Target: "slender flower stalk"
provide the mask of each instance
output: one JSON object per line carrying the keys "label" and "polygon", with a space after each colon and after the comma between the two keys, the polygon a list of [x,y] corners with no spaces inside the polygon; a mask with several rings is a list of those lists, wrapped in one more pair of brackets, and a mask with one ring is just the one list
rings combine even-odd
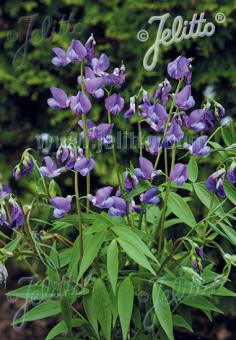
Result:
{"label": "slender flower stalk", "polygon": [[[162,145],[165,139],[168,129],[169,123],[170,123],[173,112],[173,110],[175,106],[174,98],[173,98],[168,117],[168,119],[166,123],[163,135],[162,140],[160,144],[160,148],[154,165],[154,170],[156,170],[159,163],[160,158],[162,151],[163,148]],[[175,94],[177,94],[179,91],[181,87],[183,80],[184,79],[180,79],[177,86]]]}
{"label": "slender flower stalk", "polygon": [[[88,160],[90,155],[89,148],[89,141],[85,115],[82,115],[82,121],[84,134],[85,146],[85,155]],[[87,213],[90,207],[90,202],[88,198],[88,196],[90,193],[90,173],[88,173],[88,175],[86,177],[86,192],[87,196],[86,203],[86,211]],[[81,88],[83,92],[84,90],[84,75],[83,77],[84,69],[84,64],[85,63],[81,62],[81,68],[80,72],[81,78]]]}
{"label": "slender flower stalk", "polygon": [[[76,205],[78,217],[79,220],[78,227],[80,238],[80,261],[82,260],[83,254],[83,233],[82,218],[80,202],[79,188],[78,177],[78,173],[76,170],[74,173],[74,185],[75,189]],[[81,280],[82,286],[83,284],[83,278],[82,276]]]}

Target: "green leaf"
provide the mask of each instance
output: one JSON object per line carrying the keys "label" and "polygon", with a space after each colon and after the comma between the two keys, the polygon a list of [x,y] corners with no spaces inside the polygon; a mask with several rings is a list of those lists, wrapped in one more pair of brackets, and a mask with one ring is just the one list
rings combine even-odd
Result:
{"label": "green leaf", "polygon": [[177,314],[173,315],[173,322],[174,326],[175,326],[187,329],[188,330],[191,332],[193,332],[191,325],[188,323],[186,321],[183,317]]}
{"label": "green leaf", "polygon": [[204,297],[200,296],[188,296],[190,297],[186,297],[181,301],[181,305],[182,304],[199,309],[207,311],[213,311],[224,314],[223,313],[223,311],[222,311],[215,306],[209,301]]}
{"label": "green leaf", "polygon": [[188,205],[182,197],[176,193],[172,192],[170,192],[168,200],[168,208],[183,222],[192,228],[196,225],[196,221],[192,212]]}
{"label": "green leaf", "polygon": [[226,193],[228,199],[235,205],[236,205],[236,191],[234,186],[230,183],[225,181],[224,184],[224,189]]}
{"label": "green leaf", "polygon": [[48,299],[54,296],[56,294],[55,293],[50,287],[46,287],[42,285],[28,285],[19,288],[13,291],[7,292],[6,295],[20,298],[27,300],[41,300]]}
{"label": "green leaf", "polygon": [[117,241],[114,239],[109,245],[107,251],[107,268],[108,276],[110,280],[111,284],[114,294],[116,294],[116,288],[118,273],[118,250]]}
{"label": "green leaf", "polygon": [[136,188],[131,191],[132,192],[128,194],[124,194],[123,197],[127,199],[130,199],[140,195],[141,194],[146,191],[151,187],[151,183],[150,185],[149,181],[142,181]]}
{"label": "green leaf", "polygon": [[191,157],[189,161],[187,169],[188,169],[189,179],[190,181],[195,182],[197,180],[198,176],[198,167],[195,157]]}
{"label": "green leaf", "polygon": [[128,242],[122,239],[119,238],[117,239],[119,243],[128,256],[138,264],[143,267],[150,271],[154,276],[155,274],[155,273],[148,260],[145,255],[140,252],[140,250]]}
{"label": "green leaf", "polygon": [[53,179],[52,179],[49,184],[49,192],[51,197],[60,196],[61,196],[61,191],[59,186],[55,180]]}
{"label": "green leaf", "polygon": [[[62,321],[60,322],[52,328],[46,337],[45,340],[50,340],[54,338],[61,333],[65,331],[66,331],[67,327],[64,321]],[[80,327],[87,323],[86,322],[86,321],[82,319],[72,319],[71,322],[72,327]]]}
{"label": "green leaf", "polygon": [[13,322],[13,326],[14,325],[25,322],[38,320],[42,319],[59,314],[61,311],[60,301],[54,301],[50,300],[48,301],[38,305],[30,310],[30,311],[26,313],[21,317]]}
{"label": "green leaf", "polygon": [[170,308],[169,303],[165,294],[161,288],[159,284],[155,283],[153,286],[152,295],[153,304],[156,315],[160,324],[167,336],[169,340],[174,340],[173,331],[173,325],[172,316]]}
{"label": "green leaf", "polygon": [[88,295],[85,295],[83,298],[83,306],[87,317],[90,324],[91,324],[92,328],[99,339],[98,326],[98,325],[96,313],[94,308],[93,307],[92,301],[92,297]]}
{"label": "green leaf", "polygon": [[77,283],[79,281],[82,276],[92,263],[97,255],[99,250],[101,247],[103,243],[107,233],[107,231],[103,231],[101,232],[100,232],[91,237],[86,245],[80,266],[79,274],[77,279]]}
{"label": "green leaf", "polygon": [[123,340],[127,339],[127,336],[131,319],[133,307],[134,294],[134,290],[133,285],[131,279],[128,277],[123,280],[123,281],[120,286],[118,292],[118,311],[121,324],[123,339]]}
{"label": "green leaf", "polygon": [[112,320],[111,303],[110,298],[105,285],[102,279],[98,278],[95,282],[93,289],[92,295],[92,299],[93,307],[96,313],[97,318],[100,324],[104,334],[106,340],[110,340],[111,338],[111,324]]}
{"label": "green leaf", "polygon": [[66,296],[63,296],[61,299],[61,311],[63,319],[66,325],[70,335],[72,335],[72,312],[70,306],[70,305]]}
{"label": "green leaf", "polygon": [[158,263],[157,259],[156,258],[149,249],[145,243],[141,240],[139,236],[132,231],[127,227],[119,226],[115,226],[117,227],[113,227],[112,229],[117,235],[120,238],[128,242],[138,249],[146,256],[150,258],[155,262]]}

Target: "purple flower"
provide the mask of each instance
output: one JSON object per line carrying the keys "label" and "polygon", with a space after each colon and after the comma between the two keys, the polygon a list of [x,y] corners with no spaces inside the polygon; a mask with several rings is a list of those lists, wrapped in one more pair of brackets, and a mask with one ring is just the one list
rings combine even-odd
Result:
{"label": "purple flower", "polygon": [[185,78],[185,81],[189,84],[191,80],[191,73],[192,68],[191,64],[192,60],[191,58],[187,59],[187,58],[183,56],[179,56],[173,61],[168,64],[167,69],[169,76],[175,79]]}
{"label": "purple flower", "polygon": [[62,89],[54,87],[50,88],[50,89],[52,96],[52,98],[48,98],[47,102],[50,108],[55,109],[63,109],[69,107],[70,100],[69,100],[67,95],[66,94]]}
{"label": "purple flower", "polygon": [[91,110],[92,106],[90,101],[89,99],[83,91],[79,91],[76,96],[72,96],[71,98],[70,107],[72,111],[73,112],[78,115],[83,115],[87,113]]}
{"label": "purple flower", "polygon": [[27,151],[23,153],[21,162],[14,168],[13,172],[13,176],[17,182],[22,176],[26,176],[30,175],[33,170],[34,166],[34,162],[31,155],[30,155]]}
{"label": "purple flower", "polygon": [[181,109],[183,110],[187,110],[191,108],[195,105],[195,101],[191,94],[191,87],[190,85],[186,85],[180,92],[176,94],[174,98],[176,106]]}
{"label": "purple flower", "polygon": [[225,169],[223,168],[215,172],[209,176],[205,183],[208,190],[208,191],[213,192],[215,191],[218,178],[225,173]]}
{"label": "purple flower", "polygon": [[7,224],[7,215],[5,210],[3,206],[1,204],[0,213],[0,226],[3,225]]}
{"label": "purple flower", "polygon": [[187,181],[188,177],[187,165],[180,163],[176,163],[171,171],[170,175],[170,179],[176,183],[179,186],[183,185],[186,181]]}
{"label": "purple flower", "polygon": [[145,119],[148,115],[148,111],[151,105],[151,104],[147,91],[143,90],[143,95],[142,102],[139,106],[139,115],[145,117]]}
{"label": "purple flower", "polygon": [[186,126],[190,129],[194,130],[195,131],[200,131],[204,130],[206,131],[214,127],[214,117],[213,113],[210,108],[207,108],[203,109],[193,110],[189,116],[184,116]]}
{"label": "purple flower", "polygon": [[10,220],[9,227],[12,228],[18,227],[23,225],[24,221],[24,214],[22,210],[16,201],[10,199],[9,201],[10,207]]}
{"label": "purple flower", "polygon": [[[112,137],[110,134],[112,130],[113,126],[113,124],[102,123],[96,126],[96,124],[89,119],[86,120],[86,125],[87,129],[88,137],[90,140],[96,140],[100,141],[104,144],[108,144],[108,143],[112,142]],[[83,124],[81,119],[78,123],[78,124],[83,130]],[[81,134],[84,135],[84,133]]]}
{"label": "purple flower", "polygon": [[119,68],[115,68],[112,74],[107,74],[107,75],[103,77],[107,85],[113,86],[117,84],[121,86],[125,81],[125,70],[126,70],[124,65],[123,65]]}
{"label": "purple flower", "polygon": [[79,157],[74,166],[74,170],[78,172],[83,176],[87,176],[90,171],[94,168],[96,163],[95,162],[93,159],[88,159],[84,157]]}
{"label": "purple flower", "polygon": [[54,197],[50,199],[50,203],[52,204],[54,208],[53,215],[54,218],[61,218],[65,216],[71,209],[71,204],[72,198],[69,194],[66,198],[62,197]]}
{"label": "purple flower", "polygon": [[159,136],[150,136],[149,135],[148,140],[146,143],[146,151],[147,151],[153,155],[157,155],[158,154],[160,149],[161,139]]}
{"label": "purple flower", "polygon": [[210,147],[206,145],[206,140],[207,142],[208,136],[206,135],[202,135],[204,136],[199,137],[194,141],[192,145],[186,144],[184,144],[184,147],[188,149],[191,154],[197,156],[207,156],[211,152],[211,148]]}
{"label": "purple flower", "polygon": [[134,199],[132,199],[131,202],[131,206],[132,210],[138,213],[141,213],[142,209],[141,205],[137,205]]}
{"label": "purple flower", "polygon": [[82,61],[87,56],[87,52],[85,47],[83,45],[79,40],[75,40],[73,39],[69,48],[68,48],[66,53],[71,62]]}
{"label": "purple flower", "polygon": [[115,94],[114,92],[114,94],[110,96],[105,99],[105,106],[108,112],[109,110],[114,116],[121,112],[123,110],[124,106],[124,99],[119,95],[121,94]]}
{"label": "purple flower", "polygon": [[101,76],[106,75],[105,71],[109,68],[109,64],[110,65],[108,56],[104,53],[102,53],[99,58],[93,58],[91,62],[91,65],[93,70],[96,75]]}
{"label": "purple flower", "polygon": [[73,168],[75,161],[75,153],[72,147],[73,146],[62,144],[58,149],[56,155],[57,160],[59,160],[65,167],[65,168],[69,169]]}
{"label": "purple flower", "polygon": [[182,140],[184,136],[184,133],[181,127],[176,118],[173,118],[173,119],[169,128],[168,129],[164,142],[165,147],[166,146],[171,145],[178,142]]}
{"label": "purple flower", "polygon": [[97,191],[95,196],[94,196],[90,194],[89,193],[88,198],[92,203],[95,206],[102,209],[106,209],[111,207],[113,203],[113,198],[110,197],[114,187],[108,186],[97,190]]}
{"label": "purple flower", "polygon": [[167,79],[160,84],[159,84],[155,92],[154,97],[155,100],[160,99],[162,104],[162,105],[166,105],[168,101],[168,95],[171,90],[171,85],[170,83]]}
{"label": "purple flower", "polygon": [[[85,75],[84,79],[85,87],[86,91],[93,95],[94,97],[98,98],[102,98],[104,95],[103,84],[104,86],[104,81],[103,77],[96,77],[95,73],[93,71],[90,67],[85,67]],[[77,79],[77,81],[81,86],[81,77],[80,75]]]}
{"label": "purple flower", "polygon": [[136,109],[135,100],[135,96],[131,96],[133,97],[130,97],[130,106],[128,110],[124,113],[124,119],[130,119],[134,114]]}
{"label": "purple flower", "polygon": [[56,57],[52,58],[51,62],[56,66],[65,66],[70,63],[70,58],[69,58],[64,50],[60,48],[56,47],[51,50],[56,54]]}
{"label": "purple flower", "polygon": [[159,191],[157,188],[153,187],[149,189],[144,193],[140,195],[140,201],[146,204],[152,204],[156,205],[160,203],[160,199],[157,195]]}
{"label": "purple flower", "polygon": [[113,202],[111,207],[108,210],[108,214],[111,216],[125,216],[127,214],[128,210],[128,203],[123,199],[119,197],[113,196],[112,198]]}
{"label": "purple flower", "polygon": [[57,176],[61,174],[64,170],[64,168],[57,168],[57,166],[56,164],[50,156],[46,156],[45,158],[44,156],[45,165],[47,165],[39,168],[39,172],[44,176],[52,178]]}
{"label": "purple flower", "polygon": [[232,183],[233,184],[235,184],[236,182],[236,162],[234,161],[233,161],[227,171],[227,174],[226,174],[228,181]]}
{"label": "purple flower", "polygon": [[135,174],[131,174],[128,170],[127,172],[126,170],[124,180],[124,184],[125,190],[129,193],[135,188],[137,187],[139,183],[138,179]]}
{"label": "purple flower", "polygon": [[225,108],[219,103],[215,101],[214,102],[215,112],[216,116],[220,118],[220,119],[224,117],[225,115]]}
{"label": "purple flower", "polygon": [[2,184],[0,181],[0,199],[5,200],[3,199],[8,199],[10,196],[12,192],[9,186],[5,184]]}
{"label": "purple flower", "polygon": [[216,184],[216,192],[217,196],[222,197],[220,198],[225,198],[226,196],[226,194],[224,190],[224,176],[221,176],[218,180]]}
{"label": "purple flower", "polygon": [[91,35],[85,44],[85,48],[87,53],[86,58],[89,64],[91,64],[94,54],[94,48],[96,44],[96,42],[93,36],[93,34],[91,34]]}
{"label": "purple flower", "polygon": [[137,178],[145,180],[151,180],[157,175],[157,171],[154,171],[154,169],[152,163],[147,159],[143,157],[139,157],[139,160],[140,168],[138,168],[134,169],[134,173],[137,177]]}
{"label": "purple flower", "polygon": [[199,258],[200,256],[200,258],[202,262],[203,265],[204,259],[204,255],[203,246],[199,247],[196,247],[196,253]]}
{"label": "purple flower", "polygon": [[157,131],[158,132],[163,132],[165,128],[165,123],[166,123],[168,119],[168,115],[165,108],[160,104],[159,105],[158,103],[151,106],[149,106],[147,113],[147,122],[153,130]]}

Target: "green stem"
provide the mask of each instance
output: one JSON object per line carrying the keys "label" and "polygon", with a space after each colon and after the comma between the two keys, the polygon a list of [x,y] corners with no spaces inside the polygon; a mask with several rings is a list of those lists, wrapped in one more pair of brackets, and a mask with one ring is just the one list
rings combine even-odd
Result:
{"label": "green stem", "polygon": [[143,156],[142,143],[142,131],[141,122],[138,122],[138,129],[139,145],[139,155],[142,156]]}
{"label": "green stem", "polygon": [[[123,187],[121,181],[119,173],[119,169],[117,161],[115,146],[115,145],[112,140],[112,152],[114,167],[116,172],[117,178],[120,188],[121,191],[123,191]],[[111,114],[109,110],[108,112],[108,123],[111,124],[112,124]]]}
{"label": "green stem", "polygon": [[[74,179],[74,183],[76,199],[76,205],[79,222],[79,226],[78,226],[80,238],[80,261],[82,260],[83,254],[83,236],[82,219],[81,211],[80,200],[79,194],[78,177],[78,172],[75,171]],[[83,284],[83,278],[82,276],[81,280],[82,286]]]}
{"label": "green stem", "polygon": [[[161,146],[158,153],[154,166],[154,170],[156,170],[158,165],[159,161],[162,151],[163,150],[162,145],[165,139],[167,131],[168,131],[168,127],[171,120],[174,107],[175,107],[174,98],[173,98],[169,113],[167,123],[166,122],[165,127],[163,135],[161,142]],[[177,94],[179,91],[183,81],[183,79],[180,79],[177,86],[175,94]]]}
{"label": "green stem", "polygon": [[[86,119],[85,115],[82,115],[82,121],[84,134],[85,146],[85,155],[88,160],[90,156],[89,145],[89,141],[87,128],[86,123]],[[86,177],[86,192],[87,196],[86,203],[86,211],[87,213],[90,207],[90,202],[88,198],[88,196],[90,193],[90,171]],[[82,60],[81,65],[80,73],[81,77],[81,88],[83,92],[84,90],[84,79],[83,75],[84,71],[84,65]]]}

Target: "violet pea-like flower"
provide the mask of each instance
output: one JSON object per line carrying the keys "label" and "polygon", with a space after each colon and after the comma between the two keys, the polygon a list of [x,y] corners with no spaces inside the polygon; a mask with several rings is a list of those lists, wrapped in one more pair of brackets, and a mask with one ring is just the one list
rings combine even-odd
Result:
{"label": "violet pea-like flower", "polygon": [[34,162],[32,157],[28,152],[24,152],[21,162],[14,168],[13,173],[13,177],[14,177],[17,182],[21,177],[30,175],[32,173],[34,166]]}
{"label": "violet pea-like flower", "polygon": [[78,172],[83,176],[87,176],[92,169],[94,168],[96,163],[95,162],[93,159],[88,159],[85,157],[79,157],[74,165],[74,170]]}
{"label": "violet pea-like flower", "polygon": [[56,155],[57,160],[59,160],[65,167],[65,168],[69,169],[73,168],[75,161],[75,154],[74,150],[71,145],[62,144],[58,149]]}
{"label": "violet pea-like flower", "polygon": [[166,123],[168,119],[168,115],[165,108],[160,103],[159,105],[158,103],[151,106],[149,106],[147,113],[147,122],[153,130],[157,131],[158,132],[164,132],[165,127],[165,123]]}
{"label": "violet pea-like flower", "polygon": [[229,182],[233,184],[235,184],[236,182],[236,164],[235,159],[231,164],[227,170],[227,172],[226,176]]}
{"label": "violet pea-like flower", "polygon": [[179,56],[173,61],[168,64],[167,69],[169,76],[175,79],[179,79],[184,78],[187,83],[189,84],[191,80],[192,66],[191,67],[192,58],[187,58],[183,56]]}
{"label": "violet pea-like flower", "polygon": [[157,188],[153,187],[149,189],[144,193],[140,195],[140,201],[146,204],[151,204],[156,205],[160,203],[160,199],[157,195],[159,191]]}
{"label": "violet pea-like flower", "polygon": [[185,111],[185,110],[189,110],[191,108],[195,105],[195,101],[192,95],[191,94],[191,87],[190,85],[186,85],[179,93],[175,94],[174,100],[177,107]]}
{"label": "violet pea-like flower", "polygon": [[173,119],[170,126],[167,131],[164,142],[164,146],[172,145],[173,144],[178,142],[182,140],[184,136],[184,133],[181,127],[181,126],[177,120],[178,119],[173,118]]}
{"label": "violet pea-like flower", "polygon": [[54,208],[53,215],[54,218],[61,218],[65,216],[71,209],[71,204],[72,198],[69,194],[66,198],[62,197],[54,197],[50,199],[50,203],[52,204]]}
{"label": "violet pea-like flower", "polygon": [[[113,124],[102,123],[98,125],[97,125],[92,121],[89,119],[86,120],[86,125],[87,129],[88,137],[90,140],[97,140],[103,143],[103,144],[107,144],[111,142],[112,140],[112,138],[110,134],[112,130],[113,126]],[[78,123],[78,124],[83,130],[83,123],[81,119]],[[84,136],[84,132],[82,132],[82,136]]]}
{"label": "violet pea-like flower", "polygon": [[226,196],[226,194],[224,188],[224,176],[225,175],[221,176],[218,180],[216,184],[216,192],[217,196],[221,198],[225,198]]}
{"label": "violet pea-like flower", "polygon": [[67,55],[65,51],[61,48],[56,47],[51,50],[55,53],[56,57],[53,57],[51,61],[55,66],[65,66],[71,62],[70,58]]}
{"label": "violet pea-like flower", "polygon": [[108,210],[108,214],[111,216],[125,216],[128,212],[128,203],[123,199],[119,197],[113,196],[112,197],[113,201],[112,205]]}
{"label": "violet pea-like flower", "polygon": [[135,96],[131,96],[133,97],[130,97],[130,106],[128,110],[124,113],[124,119],[130,119],[134,114],[136,109],[135,100]]}
{"label": "violet pea-like flower", "polygon": [[50,108],[55,109],[64,109],[68,107],[69,107],[70,101],[64,90],[63,90],[59,88],[54,87],[50,88],[50,90],[53,98],[49,98],[47,101],[47,102]]}
{"label": "violet pea-like flower", "polygon": [[[103,77],[97,77],[93,71],[90,67],[85,67],[85,73],[84,82],[86,91],[93,95],[94,97],[98,98],[102,98],[104,95],[103,84],[104,86],[104,81]],[[78,84],[82,85],[81,84],[81,77],[80,75],[77,79]]]}
{"label": "violet pea-like flower", "polygon": [[102,53],[99,58],[93,58],[91,62],[91,66],[94,72],[97,76],[103,76],[108,74],[104,72],[109,68],[109,66],[110,64],[108,56],[104,53]]}
{"label": "violet pea-like flower", "polygon": [[151,180],[156,176],[158,172],[154,170],[154,168],[151,162],[147,159],[141,156],[140,158],[139,156],[139,162],[140,168],[138,168],[134,169],[134,173],[137,177],[138,178],[144,180]]}
{"label": "violet pea-like flower", "polygon": [[184,147],[188,149],[191,154],[197,156],[207,156],[211,152],[211,148],[205,144],[208,138],[207,134],[202,136],[198,137],[193,143],[192,145],[186,144],[184,144]]}
{"label": "violet pea-like flower", "polygon": [[135,188],[138,186],[139,182],[137,176],[134,174],[132,174],[128,171],[125,172],[124,180],[124,184],[125,190],[129,193]]}
{"label": "violet pea-like flower", "polygon": [[78,40],[73,39],[71,42],[70,46],[67,50],[66,53],[69,58],[71,62],[81,61],[84,60],[87,55],[87,53],[86,49],[80,41]]}
{"label": "violet pea-like flower", "polygon": [[4,184],[3,185],[0,181],[0,199],[4,200],[7,199],[11,196],[12,192],[12,191],[8,185]]}
{"label": "violet pea-like flower", "polygon": [[76,96],[72,96],[71,98],[70,105],[71,110],[77,115],[82,115],[86,114],[90,111],[92,107],[91,103],[89,99],[83,91],[79,91]]}
{"label": "violet pea-like flower", "polygon": [[108,112],[109,110],[114,116],[121,112],[123,110],[124,106],[124,100],[121,96],[120,94],[115,94],[114,92],[114,94],[110,96],[105,99],[105,106]]}
{"label": "violet pea-like flower", "polygon": [[8,226],[11,228],[15,228],[23,225],[24,223],[24,214],[21,208],[17,202],[12,199],[12,201],[10,198],[9,202],[10,206],[10,221]]}
{"label": "violet pea-like flower", "polygon": [[44,156],[44,161],[46,166],[43,166],[39,168],[39,172],[44,176],[49,177],[51,178],[56,177],[61,174],[64,170],[64,168],[58,168],[56,163],[54,161],[50,156],[46,156],[45,158]]}
{"label": "violet pea-like flower", "polygon": [[154,95],[154,99],[160,99],[162,104],[162,105],[166,105],[168,101],[168,95],[171,90],[171,86],[170,82],[166,79],[160,84],[159,84],[156,90]]}
{"label": "violet pea-like flower", "polygon": [[147,142],[145,143],[146,145],[146,151],[153,155],[158,155],[158,154],[160,150],[161,142],[161,138],[158,136],[149,136]]}
{"label": "violet pea-like flower", "polygon": [[214,126],[214,116],[212,110],[209,108],[205,108],[203,109],[199,109],[192,111],[190,115],[188,116],[184,116],[185,123],[187,127],[187,128],[191,129],[195,131],[206,131],[213,128]]}
{"label": "violet pea-like flower", "polygon": [[102,209],[107,209],[111,207],[113,203],[113,199],[111,196],[112,190],[113,192],[113,187],[109,186],[108,186],[97,190],[97,191],[95,196],[94,196],[90,194],[89,193],[88,198],[92,203],[95,206]]}
{"label": "violet pea-like flower", "polygon": [[94,48],[96,44],[96,42],[93,36],[93,34],[91,34],[91,35],[88,39],[85,44],[85,48],[87,53],[86,58],[89,64],[91,64],[92,60],[94,56]]}
{"label": "violet pea-like flower", "polygon": [[223,168],[221,169],[220,169],[211,174],[207,179],[205,183],[207,188],[209,192],[214,192],[216,188],[217,181],[220,177],[221,176],[225,174],[225,169]]}
{"label": "violet pea-like flower", "polygon": [[180,163],[176,163],[172,169],[170,175],[170,180],[174,182],[179,186],[183,185],[183,184],[187,181],[188,177],[187,165]]}

